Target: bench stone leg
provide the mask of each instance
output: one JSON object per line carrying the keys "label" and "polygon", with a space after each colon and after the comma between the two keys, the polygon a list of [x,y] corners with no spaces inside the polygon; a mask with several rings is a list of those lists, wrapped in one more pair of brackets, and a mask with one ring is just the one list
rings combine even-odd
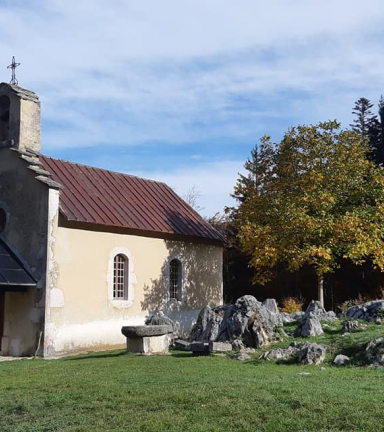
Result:
{"label": "bench stone leg", "polygon": [[163,335],[159,336],[155,336],[134,338],[127,338],[127,351],[132,352],[148,354],[157,353],[168,353],[169,349],[170,337],[167,335]]}

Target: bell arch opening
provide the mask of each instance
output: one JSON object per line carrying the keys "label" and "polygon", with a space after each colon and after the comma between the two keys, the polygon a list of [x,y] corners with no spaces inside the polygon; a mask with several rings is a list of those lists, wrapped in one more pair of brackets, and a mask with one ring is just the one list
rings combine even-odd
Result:
{"label": "bell arch opening", "polygon": [[9,139],[9,131],[10,109],[10,100],[8,96],[4,95],[0,96],[0,141],[5,141]]}

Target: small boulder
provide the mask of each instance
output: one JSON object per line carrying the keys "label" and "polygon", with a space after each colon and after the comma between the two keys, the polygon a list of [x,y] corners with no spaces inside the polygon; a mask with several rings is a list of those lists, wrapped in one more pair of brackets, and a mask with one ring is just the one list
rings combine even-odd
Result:
{"label": "small boulder", "polygon": [[292,324],[296,322],[296,320],[291,316],[292,314],[285,312],[281,312],[281,316],[283,321],[283,324]]}
{"label": "small boulder", "polygon": [[232,356],[232,359],[241,361],[250,360],[251,358],[248,354],[244,353],[240,353],[238,354],[234,354],[236,355]]}
{"label": "small boulder", "polygon": [[146,326],[147,325],[168,325],[172,327],[173,331],[176,331],[176,326],[175,322],[168,317],[161,311],[157,311],[149,316],[145,321]]}
{"label": "small boulder", "polygon": [[360,323],[359,321],[353,320],[347,320],[342,323],[342,333],[350,333],[352,332],[360,329],[363,330],[367,328],[367,325],[365,324]]}
{"label": "small boulder", "polygon": [[243,340],[238,339],[234,339],[236,340],[232,341],[232,349],[235,351],[242,351],[240,350],[244,349],[244,345],[242,341]]}
{"label": "small boulder", "polygon": [[384,364],[384,338],[380,337],[373,340],[366,346],[365,352],[365,356],[367,360],[370,364],[372,366],[383,366]]}
{"label": "small boulder", "polygon": [[284,360],[284,361],[292,359],[297,355],[298,349],[290,346],[286,349],[283,349],[279,348],[267,351],[262,354],[259,358],[260,359],[269,359],[280,360]]}
{"label": "small boulder", "polygon": [[350,360],[351,359],[347,356],[340,354],[336,356],[333,362],[335,365],[339,366],[347,364]]}
{"label": "small boulder", "polygon": [[315,315],[309,314],[302,323],[299,324],[294,333],[295,338],[296,337],[306,337],[322,335],[323,331],[319,320],[317,316]]}
{"label": "small boulder", "polygon": [[324,361],[326,353],[326,347],[322,345],[313,343],[303,343],[295,345],[299,348],[298,354],[298,358],[299,364],[312,364],[316,365],[320,364]]}

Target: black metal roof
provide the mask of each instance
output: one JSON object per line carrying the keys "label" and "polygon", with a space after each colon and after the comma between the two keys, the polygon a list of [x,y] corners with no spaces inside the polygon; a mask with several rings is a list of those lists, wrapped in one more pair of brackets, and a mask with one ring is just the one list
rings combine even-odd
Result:
{"label": "black metal roof", "polygon": [[33,277],[30,272],[22,262],[7,244],[4,239],[0,237],[0,287],[19,287],[36,286],[37,281]]}

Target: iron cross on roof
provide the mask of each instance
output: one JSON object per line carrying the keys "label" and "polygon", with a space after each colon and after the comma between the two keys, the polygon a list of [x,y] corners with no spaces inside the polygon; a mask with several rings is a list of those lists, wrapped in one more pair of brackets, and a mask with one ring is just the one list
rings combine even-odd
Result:
{"label": "iron cross on roof", "polygon": [[10,84],[14,85],[18,85],[18,81],[16,78],[15,71],[16,67],[17,67],[22,63],[17,63],[15,59],[15,56],[12,57],[12,63],[6,67],[8,68],[6,69],[12,69],[12,77],[10,83]]}

